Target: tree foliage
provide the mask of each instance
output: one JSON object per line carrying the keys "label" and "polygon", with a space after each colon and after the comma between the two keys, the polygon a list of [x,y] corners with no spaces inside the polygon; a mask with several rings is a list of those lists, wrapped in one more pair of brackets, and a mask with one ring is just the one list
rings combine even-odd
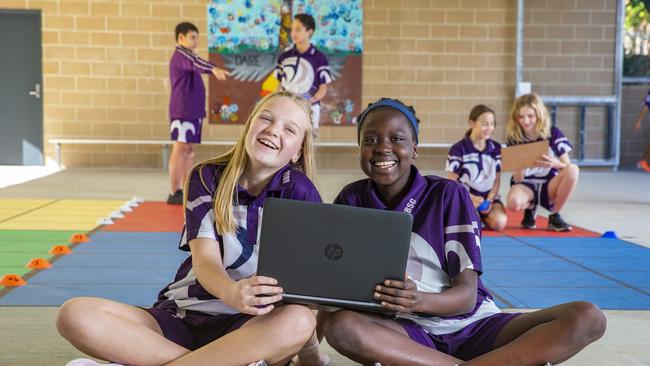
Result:
{"label": "tree foliage", "polygon": [[626,9],[625,28],[629,30],[631,28],[635,30],[643,24],[647,24],[650,19],[648,10],[650,9],[650,0],[626,0]]}

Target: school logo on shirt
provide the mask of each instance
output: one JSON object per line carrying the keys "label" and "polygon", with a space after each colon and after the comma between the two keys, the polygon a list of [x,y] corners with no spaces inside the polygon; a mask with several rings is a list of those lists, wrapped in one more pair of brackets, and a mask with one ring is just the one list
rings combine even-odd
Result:
{"label": "school logo on shirt", "polygon": [[283,174],[282,180],[282,184],[286,184],[289,183],[290,179],[291,172],[292,171],[288,170]]}
{"label": "school logo on shirt", "polygon": [[287,90],[300,95],[311,92],[312,86],[314,82],[315,74],[312,64],[305,58],[294,57],[290,57],[282,62],[282,71],[285,77],[282,81],[282,86]]}
{"label": "school logo on shirt", "polygon": [[418,202],[413,198],[411,198],[408,202],[406,206],[403,211],[407,213],[412,214],[412,211],[415,206],[415,204]]}
{"label": "school logo on shirt", "polygon": [[343,249],[340,245],[336,244],[330,244],[325,247],[324,253],[325,257],[332,261],[336,261],[343,257]]}

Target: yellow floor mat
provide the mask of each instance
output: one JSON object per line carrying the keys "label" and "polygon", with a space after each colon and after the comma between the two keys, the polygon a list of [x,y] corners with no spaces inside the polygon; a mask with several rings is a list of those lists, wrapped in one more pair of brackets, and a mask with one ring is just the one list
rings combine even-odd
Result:
{"label": "yellow floor mat", "polygon": [[0,230],[70,230],[89,231],[96,227],[99,219],[107,217],[111,212],[119,210],[126,202],[114,200],[75,200],[71,199],[53,200],[0,199]]}

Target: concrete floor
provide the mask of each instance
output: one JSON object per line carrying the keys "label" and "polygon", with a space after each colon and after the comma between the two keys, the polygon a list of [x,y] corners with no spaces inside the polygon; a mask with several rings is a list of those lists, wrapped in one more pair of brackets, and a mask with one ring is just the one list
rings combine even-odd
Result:
{"label": "concrete floor", "polygon": [[[563,213],[567,221],[594,231],[615,230],[621,238],[650,247],[650,231],[647,226],[650,219],[650,196],[647,191],[650,186],[650,174],[631,172],[582,172],[579,186],[573,199]],[[0,198],[68,198],[127,199],[137,195],[153,202],[165,199],[168,190],[166,173],[158,170],[75,169],[71,169],[25,183],[0,189]],[[82,355],[57,334],[53,321],[56,309],[52,307],[0,307],[0,366],[62,365],[69,360]],[[606,311],[608,326],[606,336],[564,364],[577,366],[590,365],[650,365],[650,355],[647,351],[650,340],[650,311]],[[343,185],[362,176],[359,172],[319,172],[318,185],[325,201],[331,201]],[[323,349],[332,356],[333,365],[354,365],[327,346],[323,345]],[[0,166],[0,187],[7,173]],[[507,187],[505,178],[502,189],[504,193]]]}

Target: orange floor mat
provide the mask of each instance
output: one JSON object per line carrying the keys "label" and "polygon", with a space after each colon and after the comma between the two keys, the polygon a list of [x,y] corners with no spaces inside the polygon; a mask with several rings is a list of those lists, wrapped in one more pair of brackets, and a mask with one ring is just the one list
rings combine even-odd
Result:
{"label": "orange floor mat", "polygon": [[120,219],[116,219],[114,224],[102,227],[102,231],[117,232],[176,232],[180,233],[183,225],[183,210],[181,205],[170,205],[163,202],[145,202],[134,208],[132,212],[125,213],[125,217]]}
{"label": "orange floor mat", "polygon": [[501,232],[497,232],[490,230],[483,230],[483,236],[490,237],[505,235],[505,236],[520,237],[600,237],[601,234],[585,229],[573,225],[573,230],[569,232],[556,232],[547,230],[548,219],[546,217],[538,216],[536,220],[537,225],[537,229],[523,229],[520,227],[520,223],[523,217],[523,212],[514,213],[512,212],[507,212],[508,222],[506,226],[506,229]]}

